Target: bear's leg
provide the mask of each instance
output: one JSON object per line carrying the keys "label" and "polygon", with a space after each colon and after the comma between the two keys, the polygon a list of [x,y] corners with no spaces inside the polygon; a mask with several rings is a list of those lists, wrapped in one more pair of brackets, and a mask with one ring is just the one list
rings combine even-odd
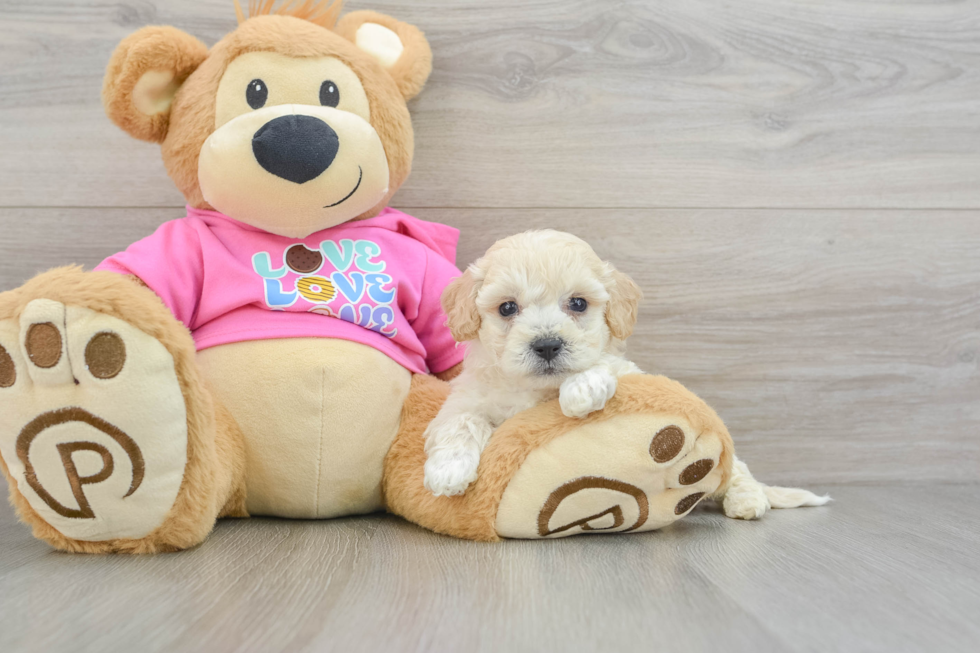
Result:
{"label": "bear's leg", "polygon": [[503,538],[552,538],[587,532],[638,532],[662,527],[684,517],[703,497],[718,495],[728,484],[734,452],[729,434],[713,410],[678,383],[662,377],[633,375],[621,378],[617,393],[604,409],[582,420],[563,416],[556,400],[519,414],[497,429],[481,457],[478,478],[461,497],[434,496],[423,487],[424,429],[448,393],[448,386],[431,378],[417,376],[403,414],[401,430],[385,461],[385,497],[390,510],[434,531],[469,539],[491,541]]}
{"label": "bear's leg", "polygon": [[83,272],[77,268],[60,268],[38,276],[19,289],[0,294],[0,460],[18,516],[33,527],[35,536],[62,550],[93,553],[116,552],[146,553],[184,549],[204,541],[218,515],[244,516],[244,447],[239,430],[226,411],[215,405],[198,372],[192,338],[153,293],[130,278],[107,272]]}

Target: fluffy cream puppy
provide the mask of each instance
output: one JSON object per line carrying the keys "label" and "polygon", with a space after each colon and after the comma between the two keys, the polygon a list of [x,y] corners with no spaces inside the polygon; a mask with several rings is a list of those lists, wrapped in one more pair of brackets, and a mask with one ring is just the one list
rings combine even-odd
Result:
{"label": "fluffy cream puppy", "polygon": [[[619,376],[642,371],[625,357],[625,341],[636,323],[640,289],[630,278],[599,258],[587,243],[570,234],[549,230],[525,232],[500,241],[446,288],[441,301],[456,341],[469,343],[461,374],[451,382],[452,391],[426,432],[424,486],[436,495],[460,495],[476,479],[480,455],[495,428],[522,410],[557,397],[563,414],[577,418],[602,409],[616,391]],[[717,497],[728,517],[746,519],[761,518],[769,509],[823,504],[830,500],[802,489],[771,487],[757,481],[743,462],[735,459],[730,483]]]}
{"label": "fluffy cream puppy", "polygon": [[566,233],[548,230],[527,232],[501,240],[446,289],[442,299],[452,333],[458,342],[469,341],[462,372],[452,383],[452,392],[426,433],[425,487],[437,495],[461,495],[476,477],[480,455],[494,429],[516,413],[557,397],[564,415],[580,418],[603,408],[615,392],[619,376],[641,372],[637,366],[624,358],[626,340],[635,325],[640,289],[629,277],[602,261],[585,241]]}

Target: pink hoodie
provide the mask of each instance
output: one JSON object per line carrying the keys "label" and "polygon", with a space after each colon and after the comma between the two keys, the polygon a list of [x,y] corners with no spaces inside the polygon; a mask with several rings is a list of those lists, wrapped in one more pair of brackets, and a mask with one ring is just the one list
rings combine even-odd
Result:
{"label": "pink hoodie", "polygon": [[454,265],[459,230],[444,225],[426,222],[389,207],[375,218],[347,223],[298,239],[277,236],[244,224],[219,213],[188,207],[188,217],[164,223],[152,234],[102,262],[96,269],[134,275],[141,279],[192,332],[198,349],[247,340],[298,337],[340,338],[372,346],[414,373],[442,372],[462,361],[463,349],[455,346],[439,301],[443,288],[461,272]]}

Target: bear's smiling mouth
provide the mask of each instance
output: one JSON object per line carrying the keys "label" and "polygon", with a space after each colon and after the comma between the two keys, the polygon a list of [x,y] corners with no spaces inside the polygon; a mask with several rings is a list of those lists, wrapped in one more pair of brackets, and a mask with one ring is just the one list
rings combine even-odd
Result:
{"label": "bear's smiling mouth", "polygon": [[359,167],[359,177],[357,183],[353,189],[343,198],[335,203],[324,206],[323,208],[330,208],[338,205],[342,203],[351,197],[358,189],[360,185],[363,178],[363,171],[360,165]]}

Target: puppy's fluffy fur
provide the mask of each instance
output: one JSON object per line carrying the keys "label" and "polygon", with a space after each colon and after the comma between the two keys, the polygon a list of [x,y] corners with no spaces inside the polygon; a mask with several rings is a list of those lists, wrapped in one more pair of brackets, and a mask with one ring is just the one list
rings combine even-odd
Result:
{"label": "puppy's fluffy fur", "polygon": [[452,393],[426,432],[425,486],[436,495],[460,495],[476,477],[480,454],[494,429],[516,413],[557,397],[563,412],[570,417],[582,417],[603,407],[616,391],[618,376],[640,372],[638,367],[624,358],[626,340],[635,326],[640,290],[631,279],[600,259],[585,242],[569,234],[548,230],[528,232],[501,240],[446,289],[442,299],[449,326],[457,342],[470,341],[461,374],[452,381]]}
{"label": "puppy's fluffy fur", "polygon": [[[626,340],[636,323],[640,289],[631,279],[600,259],[585,241],[566,233],[546,230],[527,232],[501,240],[446,289],[441,300],[456,341],[469,343],[462,372],[452,382],[452,392],[426,432],[424,486],[436,495],[459,495],[476,479],[480,455],[495,428],[514,414],[557,396],[563,413],[571,417],[582,417],[603,408],[616,391],[619,376],[641,371],[624,357]],[[729,517],[745,519],[761,518],[769,509],[823,504],[830,500],[801,489],[770,487],[757,481],[743,462],[735,459],[730,483],[717,497]]]}

